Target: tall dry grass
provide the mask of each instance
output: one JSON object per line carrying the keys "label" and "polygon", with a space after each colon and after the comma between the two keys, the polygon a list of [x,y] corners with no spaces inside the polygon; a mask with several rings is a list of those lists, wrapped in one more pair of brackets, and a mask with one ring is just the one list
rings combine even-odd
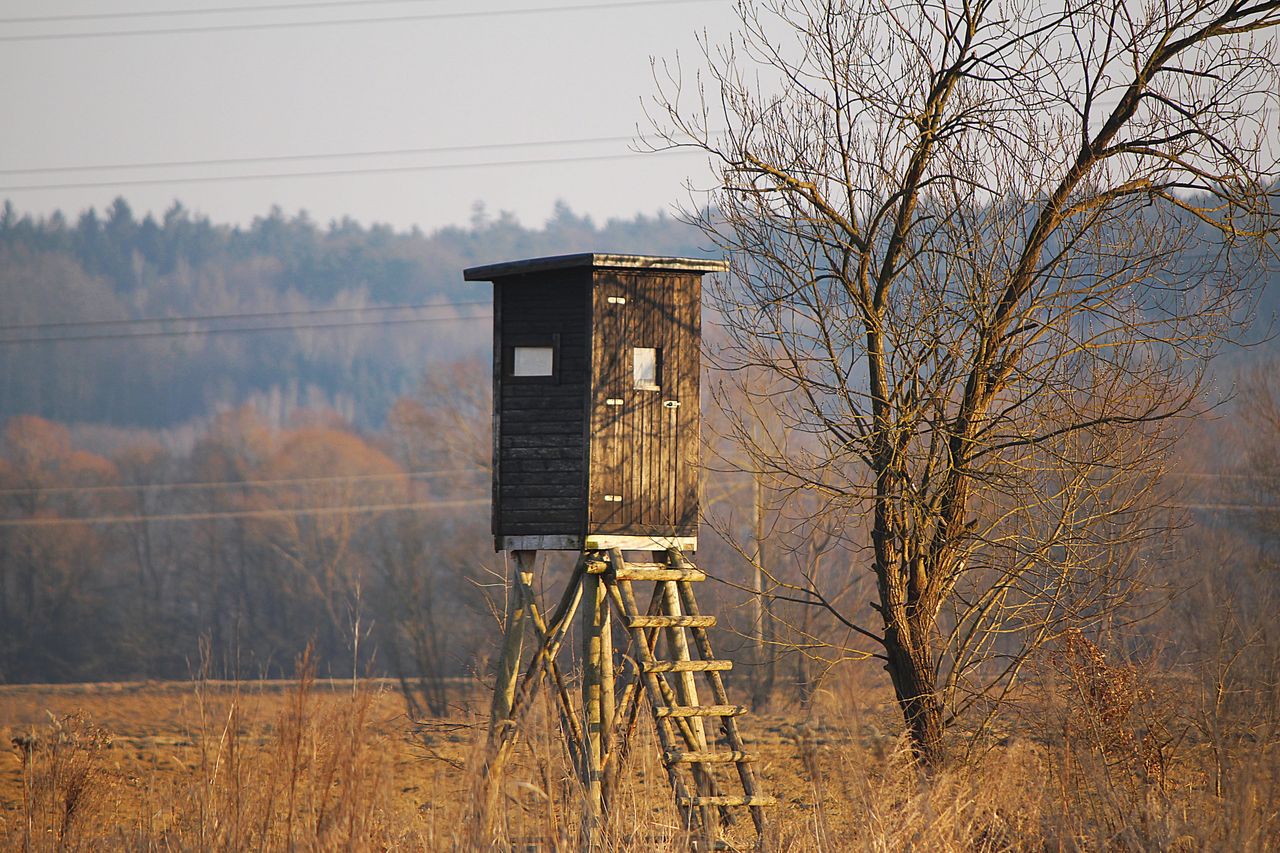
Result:
{"label": "tall dry grass", "polygon": [[[1081,637],[1074,637],[1045,660],[1033,689],[1026,690],[994,739],[977,745],[967,760],[926,779],[913,769],[908,748],[897,736],[890,698],[856,678],[838,680],[806,709],[795,707],[748,719],[746,730],[764,789],[778,798],[768,839],[772,849],[789,851],[1256,850],[1280,849],[1280,744],[1265,682],[1249,693],[1177,673],[1115,661]],[[493,814],[481,816],[475,792],[484,719],[463,714],[450,721],[416,724],[387,710],[394,706],[376,685],[356,683],[342,693],[321,687],[305,657],[295,685],[284,695],[258,695],[250,682],[227,693],[192,684],[190,721],[172,743],[155,745],[144,764],[122,764],[126,740],[81,714],[64,714],[14,737],[21,778],[20,802],[2,816],[0,848],[19,850],[580,850],[581,800],[576,776],[548,698],[537,699],[502,777]],[[601,850],[688,850],[692,841],[671,802],[650,725],[643,716],[611,811],[602,828]],[[725,835],[735,849],[749,849],[754,834],[746,814]]]}
{"label": "tall dry grass", "polygon": [[169,754],[153,754],[150,772],[125,773],[111,760],[112,736],[79,714],[54,718],[49,725],[14,738],[20,749],[24,796],[21,819],[9,827],[4,847],[34,851],[93,849],[260,850],[339,850],[423,847],[426,842],[396,814],[402,811],[392,789],[387,737],[370,716],[376,690],[358,685],[348,695],[317,697],[310,656],[301,658],[296,684],[265,730],[255,731],[244,723],[245,707],[253,698],[247,693],[212,699],[196,682],[197,723]]}

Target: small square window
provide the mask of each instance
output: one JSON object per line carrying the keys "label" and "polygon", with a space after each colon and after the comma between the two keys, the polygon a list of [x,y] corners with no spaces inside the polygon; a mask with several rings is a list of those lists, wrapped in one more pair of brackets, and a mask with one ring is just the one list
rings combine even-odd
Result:
{"label": "small square window", "polygon": [[554,375],[554,348],[549,346],[543,347],[515,346],[513,356],[512,375],[518,377],[549,377]]}
{"label": "small square window", "polygon": [[517,383],[546,384],[558,384],[561,369],[560,358],[560,342],[558,334],[518,334],[509,336],[503,346],[502,361],[502,377]]}
{"label": "small square window", "polygon": [[633,368],[634,388],[642,390],[659,390],[659,350],[655,348],[635,347],[633,351]]}

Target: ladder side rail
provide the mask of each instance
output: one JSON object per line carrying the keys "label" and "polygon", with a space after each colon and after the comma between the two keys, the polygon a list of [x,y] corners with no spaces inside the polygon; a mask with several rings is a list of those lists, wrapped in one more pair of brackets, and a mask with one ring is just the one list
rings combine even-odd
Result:
{"label": "ladder side rail", "polygon": [[[691,672],[676,672],[676,688],[674,693],[662,675],[656,679],[668,707],[698,707],[698,683]],[[677,729],[684,738],[691,752],[707,752],[707,733],[699,716],[688,715],[677,720]],[[715,775],[704,765],[691,765],[690,773],[694,779],[694,785],[701,797],[716,797],[722,793]],[[654,593],[662,597],[663,612],[672,617],[680,617],[680,593],[676,592],[676,580],[659,580],[654,585]],[[690,661],[689,644],[683,628],[666,628],[667,645],[676,661]],[[610,548],[609,561],[615,579],[620,573],[625,575],[627,565],[620,548]],[[707,804],[698,804],[705,831],[712,831],[712,812]],[[733,813],[722,807],[719,814],[722,824],[733,824]],[[627,625],[637,624],[639,613],[627,613]],[[655,709],[654,720],[661,719]]]}
{"label": "ladder side rail", "polygon": [[[761,799],[750,762],[735,762],[743,790],[751,804],[750,809],[758,835],[763,838],[765,831],[765,819],[763,808],[754,802]],[[745,752],[746,748],[734,717],[725,717],[722,721],[722,728],[731,749],[736,752]],[[711,670],[704,673],[718,703],[727,704],[728,698],[720,672]],[[685,609],[690,615],[701,615],[692,586],[687,582],[680,582],[678,586]],[[705,659],[714,659],[714,654],[707,631],[701,628],[693,628],[692,633],[700,654]],[[674,564],[683,568],[693,567],[680,551],[673,549],[669,553],[669,557]]]}
{"label": "ladder side rail", "polygon": [[[650,658],[648,663],[641,661],[642,674],[654,674],[659,696],[664,706],[680,706],[679,701],[675,691],[661,674],[655,670],[651,670],[648,664],[655,662],[654,653],[659,633],[657,629],[636,628],[631,630],[651,633],[648,650]],[[696,751],[698,742],[688,716],[666,715],[660,719],[673,723],[689,751]],[[655,710],[655,720],[659,716]],[[651,699],[654,693],[650,688]],[[659,594],[655,589],[655,597]]]}
{"label": "ladder side rail", "polygon": [[[742,804],[750,806],[753,821],[759,835],[763,836],[765,829],[765,818],[762,806],[768,798],[760,796],[752,768],[748,761],[734,762],[747,802]],[[731,750],[738,752],[746,752],[746,747],[734,716],[726,716],[721,719],[721,726]],[[704,673],[718,699],[727,698],[721,675],[718,671],[709,671]],[[704,629],[692,629],[699,646],[710,653],[710,644]]]}
{"label": "ladder side rail", "polygon": [[[689,793],[681,776],[677,765],[664,763],[685,827],[689,829],[693,828],[696,812],[688,805]],[[615,585],[624,613],[628,616],[639,615],[639,610],[629,581],[623,580]],[[668,719],[655,719],[655,727],[664,753],[676,749],[675,729]],[[632,637],[633,644],[641,656],[643,664],[653,660],[643,628],[628,628]],[[654,673],[646,671],[642,665],[640,672],[651,697],[661,695],[660,681]]]}
{"label": "ladder side rail", "polygon": [[[718,783],[708,767],[701,764],[694,764],[690,767],[698,794],[698,807],[701,811],[704,832],[712,833],[713,809],[706,798],[718,796]],[[700,704],[697,691],[695,674],[691,672],[675,672],[675,691],[680,703],[669,703],[669,712],[681,706],[687,709],[697,709]],[[677,623],[663,629],[671,659],[680,662],[691,661],[691,657],[686,630]],[[681,618],[680,598],[675,580],[662,580],[655,585],[661,588],[665,615],[677,621]],[[687,728],[691,734],[690,745],[692,751],[707,751],[708,743],[703,719],[699,716],[688,715]],[[720,817],[723,822],[732,820],[731,814],[722,809]]]}

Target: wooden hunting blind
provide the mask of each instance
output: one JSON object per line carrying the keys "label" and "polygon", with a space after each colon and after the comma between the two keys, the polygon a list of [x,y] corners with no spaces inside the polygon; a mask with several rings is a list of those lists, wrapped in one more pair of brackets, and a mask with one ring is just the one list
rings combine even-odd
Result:
{"label": "wooden hunting blind", "polygon": [[[734,824],[733,807],[749,808],[758,847],[766,829],[763,808],[776,802],[759,793],[744,739],[735,720],[747,710],[731,702],[723,678],[733,662],[715,657],[709,633],[717,618],[699,611],[693,586],[707,577],[684,553],[697,549],[701,277],[728,268],[724,261],[588,253],[514,261],[466,269],[464,278],[494,284],[493,531],[497,550],[510,552],[512,568],[484,768],[486,815],[491,815],[530,695],[545,680],[554,690],[562,728],[584,792],[582,849],[599,849],[601,820],[608,814],[642,704],[647,701],[681,823],[701,850],[718,848]],[[534,565],[540,550],[581,551],[557,608],[547,614],[534,587]],[[581,704],[571,696],[558,657],[577,612],[581,611]],[[622,678],[616,678],[614,614],[625,631]],[[522,666],[524,633],[532,632],[537,644],[527,667]],[[711,703],[699,700],[698,676],[704,679]],[[652,584],[647,607],[634,589]]]}
{"label": "wooden hunting blind", "polygon": [[696,549],[697,526],[701,276],[728,268],[725,261],[586,253],[499,263],[464,270],[465,280],[494,283],[493,533],[497,550]]}

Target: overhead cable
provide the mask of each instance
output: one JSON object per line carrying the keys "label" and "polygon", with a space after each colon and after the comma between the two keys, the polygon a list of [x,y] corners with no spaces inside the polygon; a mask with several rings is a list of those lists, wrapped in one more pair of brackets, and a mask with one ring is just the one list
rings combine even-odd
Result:
{"label": "overhead cable", "polygon": [[58,328],[167,323],[216,321],[246,319],[260,319],[289,316],[304,316],[346,313],[363,313],[389,311],[455,308],[460,307],[487,306],[492,303],[488,300],[400,305],[369,306],[345,308],[332,307],[328,308],[179,316],[124,319],[102,319],[40,323],[0,325],[0,331],[37,330]]}
{"label": "overhead cable", "polygon": [[485,319],[491,318],[491,312],[454,316],[406,318],[389,318],[377,320],[308,324],[285,324],[265,326],[211,328],[205,329],[148,331],[75,335],[41,336],[14,338],[0,338],[0,345],[42,343],[97,341],[182,337],[201,335],[307,330],[324,330],[427,323]]}
{"label": "overhead cable", "polygon": [[288,11],[340,7],[366,7],[378,5],[404,5],[410,3],[437,3],[443,0],[321,0],[317,2],[285,3],[198,8],[188,9],[126,10],[110,12],[78,13],[55,15],[0,18],[0,25],[65,22],[69,21],[108,20],[112,19],[198,16],[222,14]]}
{"label": "overhead cable", "polygon": [[227,175],[211,175],[124,179],[58,183],[37,183],[0,185],[0,192],[14,192],[44,190],[109,188],[113,187],[266,180],[423,172],[544,165],[583,162],[599,162],[633,158],[645,154],[674,154],[705,153],[695,148],[671,148],[653,152],[630,151],[622,153],[472,162],[464,163],[410,165]]}
{"label": "overhead cable", "polygon": [[124,30],[2,35],[0,42],[46,41],[119,37],[196,34],[373,24],[406,23],[514,16],[527,16],[557,13],[651,7],[707,2],[712,0],[617,0],[617,2],[564,5],[527,8],[476,10],[342,19],[244,23],[185,27],[170,27]]}
{"label": "overhead cable", "polygon": [[287,509],[242,510],[154,515],[121,515],[78,517],[43,517],[16,519],[0,519],[0,527],[55,527],[84,524],[121,524],[201,521],[240,518],[265,518],[326,516],[346,514],[370,514],[470,507],[490,504],[490,497],[475,499],[433,501]]}
{"label": "overhead cable", "polygon": [[539,147],[627,142],[649,138],[644,135],[631,134],[624,136],[610,136],[451,145],[424,147],[414,147],[326,153],[322,152],[199,159],[92,164],[79,164],[42,167],[0,168],[0,175],[18,175],[44,173],[57,173],[238,165],[270,163],[451,153]]}
{"label": "overhead cable", "polygon": [[124,492],[135,493],[140,490],[157,491],[188,491],[258,489],[306,486],[329,483],[348,482],[375,482],[404,479],[423,479],[441,476],[453,476],[479,473],[485,469],[474,467],[381,474],[336,475],[309,477],[207,481],[184,481],[171,483],[157,482],[92,486],[56,486],[8,489],[0,489],[0,495],[16,496],[21,495],[35,496],[61,493],[92,494]]}

